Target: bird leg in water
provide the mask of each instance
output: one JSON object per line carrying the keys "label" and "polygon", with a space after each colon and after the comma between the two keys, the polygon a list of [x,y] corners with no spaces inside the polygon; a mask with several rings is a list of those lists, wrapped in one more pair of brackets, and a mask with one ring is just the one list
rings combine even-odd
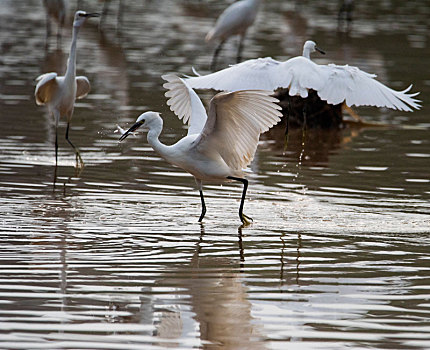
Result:
{"label": "bird leg in water", "polygon": [[67,123],[66,133],[65,137],[68,142],[72,147],[74,149],[76,156],[76,167],[79,168],[83,168],[84,164],[83,160],[82,159],[78,148],[75,146],[74,145],[69,138],[69,132],[70,122]]}
{"label": "bird leg in water", "polygon": [[351,107],[347,106],[345,102],[344,102],[342,106],[343,111],[344,110],[351,116],[359,123],[366,123],[363,120]]}
{"label": "bird leg in water", "polygon": [[57,167],[58,163],[58,136],[57,127],[56,125],[55,132],[55,167]]}
{"label": "bird leg in water", "polygon": [[244,225],[248,225],[252,223],[253,219],[244,214],[243,215],[243,210],[244,202],[248,185],[248,180],[246,179],[229,176],[226,178],[237,181],[242,182],[244,186],[243,189],[241,201],[239,209],[239,215],[240,219]]}
{"label": "bird leg in water", "polygon": [[206,212],[206,208],[204,198],[203,193],[201,189],[199,189],[200,196],[201,200],[202,207],[202,211],[198,221],[200,222],[202,221],[204,217]]}
{"label": "bird leg in water", "polygon": [[287,93],[288,105],[288,109],[286,114],[285,117],[285,132],[284,147],[284,151],[286,151],[288,146],[289,125],[289,122],[290,116],[292,112],[291,102],[291,98],[288,92]]}
{"label": "bird leg in water", "polygon": [[244,40],[245,34],[244,34],[240,35],[240,36],[238,48],[237,57],[237,63],[240,63],[242,59],[242,53]]}
{"label": "bird leg in water", "polygon": [[225,40],[222,40],[217,47],[214,53],[211,64],[211,68],[210,66],[211,71],[215,71],[216,67],[217,58],[225,42]]}
{"label": "bird leg in water", "polygon": [[196,178],[195,179],[196,183],[199,190],[201,201],[202,207],[202,211],[200,216],[198,222],[201,222],[203,219],[205,215],[206,211],[206,207],[204,199],[204,197],[202,189],[202,181]]}

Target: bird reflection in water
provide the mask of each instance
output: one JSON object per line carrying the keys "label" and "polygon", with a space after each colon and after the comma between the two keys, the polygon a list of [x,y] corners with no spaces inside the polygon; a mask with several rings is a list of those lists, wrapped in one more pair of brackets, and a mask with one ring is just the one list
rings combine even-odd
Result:
{"label": "bird reflection in water", "polygon": [[142,295],[140,315],[142,323],[153,324],[155,328],[153,336],[159,339],[156,345],[168,348],[176,348],[180,347],[181,338],[195,332],[197,322],[200,335],[200,348],[205,349],[221,348],[226,350],[247,349],[265,349],[263,329],[255,320],[252,315],[252,305],[249,300],[248,289],[244,283],[242,275],[244,260],[244,250],[242,244],[242,226],[238,227],[239,247],[239,266],[236,259],[228,257],[219,257],[212,254],[213,246],[205,252],[205,247],[211,243],[205,241],[205,225],[200,222],[200,236],[196,244],[189,266],[181,267],[165,273],[165,277],[156,282],[156,288],[176,290],[177,296],[171,290],[167,299],[162,299],[163,293],[155,301],[153,289]]}
{"label": "bird reflection in water", "polygon": [[[281,265],[280,272],[280,281],[281,287],[286,279],[287,283],[288,284],[292,284],[284,273],[286,263],[285,254],[286,244],[285,233],[281,233],[280,239],[282,242],[281,254],[280,261]],[[300,283],[300,267],[301,259],[300,261],[301,255],[300,250],[302,247],[302,243],[301,234],[299,231],[297,234],[297,246],[296,251],[297,251],[295,259],[296,264],[295,265],[295,282],[298,286]]]}

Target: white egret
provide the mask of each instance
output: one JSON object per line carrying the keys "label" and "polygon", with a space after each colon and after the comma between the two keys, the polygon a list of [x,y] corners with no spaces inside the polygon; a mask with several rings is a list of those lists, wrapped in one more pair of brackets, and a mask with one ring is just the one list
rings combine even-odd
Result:
{"label": "white egret", "polygon": [[232,4],[225,9],[218,18],[216,22],[215,27],[210,30],[206,36],[205,41],[210,42],[215,40],[219,40],[219,43],[213,55],[211,66],[211,70],[215,70],[217,57],[222,48],[223,45],[230,36],[240,35],[240,38],[237,55],[237,62],[241,62],[241,53],[242,51],[244,38],[247,30],[254,22],[256,17],[261,0],[240,0]]}
{"label": "white egret", "polygon": [[[58,124],[61,116],[67,116],[67,125],[65,137],[68,142],[73,148],[76,154],[77,167],[83,166],[83,162],[78,149],[69,139],[69,129],[70,123],[73,113],[75,100],[83,98],[90,92],[90,84],[88,79],[84,76],[76,76],[76,50],[78,35],[80,28],[88,18],[100,16],[95,13],[87,13],[84,11],[77,11],[74,16],[72,41],[65,76],[59,76],[54,72],[43,74],[36,79],[37,83],[35,90],[35,97],[37,105],[47,105],[49,113],[54,116],[56,133],[55,140],[55,160],[57,166],[58,156]],[[78,165],[78,158],[80,162]]]}
{"label": "white egret", "polygon": [[235,180],[244,184],[239,210],[240,221],[245,224],[249,223],[252,219],[243,214],[243,208],[248,182],[244,177],[243,170],[253,159],[259,139],[260,134],[266,131],[280,120],[281,114],[275,98],[268,96],[273,92],[260,90],[248,91],[239,91],[232,93],[220,93],[213,97],[210,103],[208,115],[198,96],[182,79],[170,74],[162,77],[168,82],[163,85],[168,89],[165,96],[170,98],[167,102],[173,112],[189,126],[187,135],[176,143],[170,146],[162,144],[158,139],[163,127],[163,121],[157,112],[146,112],[140,115],[134,125],[120,137],[120,141],[124,140],[129,134],[142,126],[148,128],[147,141],[160,156],[170,163],[183,169],[193,175],[197,184],[200,194],[202,209],[199,222],[203,220],[206,210],[202,187],[202,181],[221,182]]}
{"label": "white egret", "polygon": [[249,60],[210,74],[187,78],[186,81],[189,86],[196,89],[213,89],[221,91],[233,91],[249,89],[275,90],[279,88],[285,88],[289,90],[289,96],[299,96],[306,99],[310,90],[314,90],[320,99],[332,105],[344,103],[349,107],[353,105],[358,106],[368,106],[385,107],[405,111],[412,111],[412,108],[420,109],[420,101],[414,98],[419,93],[408,93],[412,85],[402,91],[395,91],[375,79],[376,75],[367,73],[354,66],[345,65],[341,66],[333,64],[323,65],[316,64],[309,59],[311,51],[319,50],[314,42],[308,41],[304,44],[303,56],[295,57],[283,62],[277,61],[269,57]]}

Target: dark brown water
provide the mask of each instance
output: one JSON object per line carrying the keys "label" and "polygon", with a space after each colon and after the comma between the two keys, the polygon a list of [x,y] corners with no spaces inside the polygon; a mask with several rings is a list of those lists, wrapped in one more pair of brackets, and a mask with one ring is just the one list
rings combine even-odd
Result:
{"label": "dark brown water", "polygon": [[[53,120],[33,101],[35,78],[42,73],[55,70],[63,73],[70,43],[70,18],[77,5],[74,0],[69,3],[69,16],[60,51],[53,36],[45,50],[45,14],[40,0],[2,0],[0,4],[0,223],[0,348],[9,349],[346,349],[430,349],[430,114],[429,36],[430,6],[427,1],[356,1],[355,21],[349,33],[337,31],[336,14],[339,1],[265,1],[243,51],[244,59],[265,56],[281,59],[300,54],[304,40],[313,39],[328,52],[324,57],[314,56],[317,62],[357,65],[397,90],[413,84],[423,104],[422,110],[408,113],[370,108],[357,109],[366,121],[391,124],[387,127],[306,132],[292,131],[285,151],[282,129],[275,129],[263,136],[253,164],[245,212],[254,218],[254,224],[242,229],[237,214],[241,188],[233,184],[205,186],[208,210],[203,225],[197,224],[201,204],[191,176],[167,164],[149,149],[142,134],[119,145],[116,125],[129,126],[143,110],[163,111],[165,128],[161,138],[170,145],[186,133],[166,105],[160,75],[169,72],[191,74],[191,66],[207,73],[213,49],[202,40],[226,1],[123,1],[122,20],[117,21],[118,1],[112,1],[102,35],[93,19],[82,28],[78,45],[78,74],[86,74],[92,83],[92,93],[76,104],[70,138],[80,147],[86,167],[77,175],[73,152],[61,136],[58,178],[54,189]],[[223,67],[235,62],[237,40],[228,41],[218,63]],[[80,1],[83,9],[101,11],[101,2]]]}

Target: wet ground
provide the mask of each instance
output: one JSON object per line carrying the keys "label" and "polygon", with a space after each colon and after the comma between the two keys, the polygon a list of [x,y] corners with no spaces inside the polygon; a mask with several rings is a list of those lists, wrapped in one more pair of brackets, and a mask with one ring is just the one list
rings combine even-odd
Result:
{"label": "wet ground", "polygon": [[[171,72],[191,75],[191,66],[206,74],[214,47],[204,44],[204,37],[226,1],[122,1],[122,13],[118,16],[118,1],[112,1],[101,33],[94,19],[82,28],[78,45],[78,73],[87,75],[93,86],[88,97],[77,102],[72,122],[71,138],[80,148],[86,167],[78,174],[73,153],[61,135],[58,174],[54,187],[54,124],[44,108],[34,105],[34,79],[43,72],[64,71],[70,43],[70,18],[78,4],[71,0],[67,24],[58,50],[55,35],[46,42],[45,13],[40,1],[3,0],[0,5],[0,208],[0,348],[9,349],[348,349],[430,349],[430,137],[430,77],[428,68],[430,8],[426,1],[357,1],[352,28],[337,28],[336,13],[339,1],[264,1],[256,24],[249,34],[242,54],[245,59],[266,56],[282,59],[300,54],[303,41],[313,38],[328,54],[314,59],[319,63],[351,64],[378,75],[379,80],[398,90],[414,84],[413,91],[421,91],[423,109],[410,113],[371,108],[356,109],[369,122],[389,124],[384,127],[348,128],[339,131],[291,130],[286,148],[281,126],[263,136],[254,160],[245,210],[255,220],[251,226],[241,227],[237,212],[242,187],[232,184],[205,186],[208,211],[203,224],[197,224],[201,201],[191,176],[168,164],[151,151],[142,134],[119,144],[115,126],[128,127],[144,110],[162,111],[165,128],[160,139],[169,145],[185,134],[185,129],[167,108],[160,74]],[[228,41],[219,59],[219,69],[235,62],[237,40]],[[101,11],[102,3],[81,0],[81,9]]]}

